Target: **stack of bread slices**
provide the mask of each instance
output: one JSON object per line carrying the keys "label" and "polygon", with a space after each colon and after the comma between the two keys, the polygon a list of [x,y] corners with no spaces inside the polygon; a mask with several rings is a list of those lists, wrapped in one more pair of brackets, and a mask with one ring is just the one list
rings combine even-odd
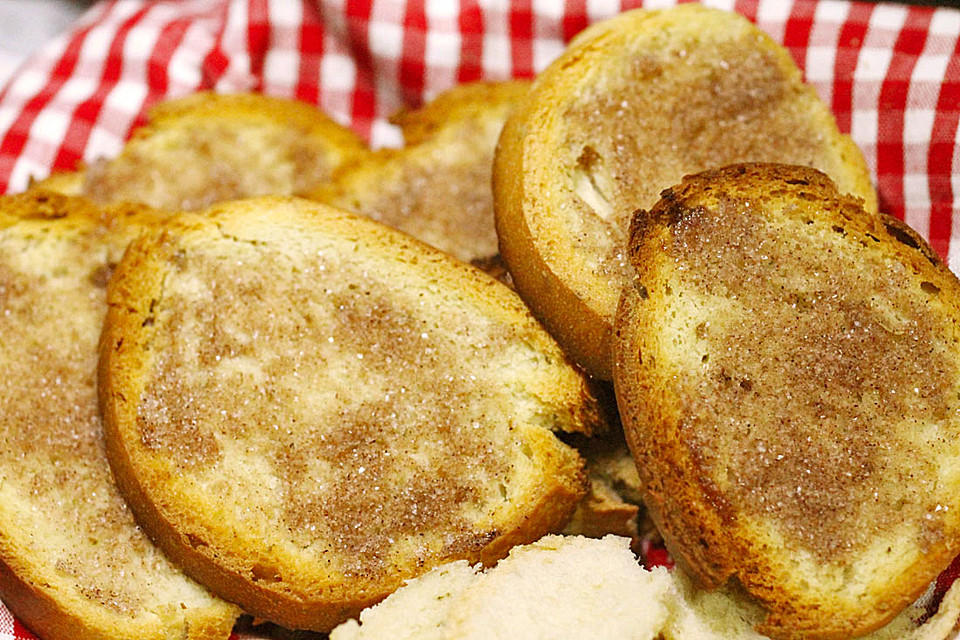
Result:
{"label": "stack of bread slices", "polygon": [[[42,638],[227,638],[243,618],[261,635],[307,630],[347,638],[939,639],[951,636],[960,614],[960,588],[936,588],[937,579],[960,550],[960,283],[914,230],[880,212],[865,162],[781,47],[737,14],[686,5],[663,11],[635,10],[587,29],[533,82],[481,83],[454,88],[420,109],[396,116],[406,146],[377,152],[312,106],[263,96],[200,94],[158,105],[119,155],[37,182],[27,193],[0,198],[0,430],[0,599]],[[635,553],[662,541],[677,567],[646,569]]]}

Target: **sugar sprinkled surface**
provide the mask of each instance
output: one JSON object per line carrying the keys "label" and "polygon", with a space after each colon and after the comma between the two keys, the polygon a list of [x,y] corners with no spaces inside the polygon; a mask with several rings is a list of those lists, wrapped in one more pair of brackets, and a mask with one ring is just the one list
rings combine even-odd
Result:
{"label": "sugar sprinkled surface", "polygon": [[[693,454],[720,496],[748,512],[771,518],[788,536],[815,554],[829,558],[860,550],[872,536],[860,523],[887,530],[906,522],[924,523],[920,536],[931,543],[938,541],[942,511],[931,505],[946,498],[938,493],[939,471],[932,461],[956,454],[947,427],[960,409],[954,391],[958,373],[942,336],[950,334],[927,305],[929,294],[914,283],[909,268],[866,251],[858,256],[865,262],[852,272],[840,229],[813,235],[801,220],[768,227],[747,201],[732,200],[692,212],[675,226],[673,240],[666,247],[685,295],[672,297],[678,343],[701,363],[702,375],[680,381],[681,426]],[[685,309],[695,309],[697,317],[711,317],[710,322],[687,323]],[[915,425],[904,429],[904,419]]]}
{"label": "sugar sprinkled surface", "polygon": [[[383,223],[406,232],[467,262],[492,256],[497,253],[497,238],[494,228],[491,180],[495,134],[476,124],[460,124],[457,139],[443,138],[443,144],[426,144],[405,155],[392,156],[382,173],[379,183],[359,188],[352,184],[335,199],[335,204],[360,212]],[[360,172],[359,177],[371,179],[368,174]]]}
{"label": "sugar sprinkled surface", "polygon": [[79,594],[120,615],[132,617],[168,598],[191,605],[208,600],[203,591],[173,568],[140,530],[114,484],[103,447],[95,384],[97,346],[103,314],[106,310],[104,273],[109,271],[100,228],[58,236],[53,232],[6,230],[0,235],[0,406],[0,512],[4,534],[27,545],[39,564],[51,572],[46,579],[55,584],[64,579]]}
{"label": "sugar sprinkled surface", "polygon": [[554,193],[561,207],[550,214],[562,213],[564,232],[593,270],[618,290],[628,271],[622,252],[633,212],[650,208],[658,199],[660,190],[678,183],[684,175],[737,162],[766,161],[817,166],[831,174],[835,166],[823,166],[835,155],[820,131],[821,124],[806,110],[807,90],[785,76],[774,57],[754,32],[731,28],[720,35],[664,28],[662,33],[646,34],[639,51],[625,53],[622,61],[593,70],[564,114],[557,144],[569,181],[561,194]]}
{"label": "sugar sprinkled surface", "polygon": [[234,123],[207,119],[194,122],[187,120],[175,127],[157,131],[128,145],[120,159],[102,160],[92,163],[88,170],[84,187],[85,194],[98,202],[111,203],[126,200],[144,202],[156,207],[171,210],[197,210],[216,202],[244,197],[276,193],[298,193],[329,178],[331,165],[323,147],[307,132],[261,122],[256,127],[240,118]]}
{"label": "sugar sprinkled surface", "polygon": [[[459,292],[442,290],[428,277],[413,269],[340,246],[316,253],[291,242],[287,247],[224,240],[209,246],[192,248],[179,258],[182,272],[204,276],[167,279],[152,349],[161,354],[140,406],[138,426],[143,444],[161,453],[178,473],[209,489],[213,485],[225,507],[239,514],[244,506],[257,505],[242,515],[249,531],[325,561],[324,552],[335,549],[345,559],[340,569],[348,574],[374,575],[388,564],[397,544],[415,547],[421,559],[482,548],[495,535],[492,512],[504,499],[499,488],[517,472],[513,459],[521,446],[511,424],[517,417],[505,414],[512,374],[499,364],[529,357],[511,325],[486,320],[458,301]],[[220,254],[241,254],[246,268],[239,270]],[[404,269],[400,287],[381,276]]]}

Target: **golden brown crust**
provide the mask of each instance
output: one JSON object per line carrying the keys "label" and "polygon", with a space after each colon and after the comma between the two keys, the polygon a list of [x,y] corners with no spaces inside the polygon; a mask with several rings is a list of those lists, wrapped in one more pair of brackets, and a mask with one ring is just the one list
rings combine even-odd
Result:
{"label": "golden brown crust", "polygon": [[830,113],[803,80],[788,53],[743,17],[691,4],[664,11],[631,11],[587,29],[536,80],[528,96],[512,114],[501,136],[494,169],[495,208],[501,249],[518,291],[569,353],[594,376],[611,379],[611,329],[619,291],[629,272],[625,257],[627,227],[633,210],[652,207],[660,190],[679,181],[683,175],[735,162],[754,160],[807,164],[822,168],[851,192],[865,199],[869,211],[877,206],[865,161],[847,137],[841,135]]}
{"label": "golden brown crust", "polygon": [[94,378],[97,340],[105,307],[105,287],[109,273],[129,239],[164,216],[142,206],[97,207],[85,199],[36,190],[0,199],[0,332],[5,336],[0,355],[0,441],[0,492],[0,598],[19,620],[43,638],[178,638],[226,639],[239,612],[234,606],[215,599],[166,561],[138,528],[113,483],[102,447]]}
{"label": "golden brown crust", "polygon": [[495,223],[500,253],[508,267],[515,287],[537,316],[562,345],[571,358],[591,374],[603,379],[610,379],[606,355],[612,351],[613,330],[611,321],[599,310],[559,280],[554,270],[551,257],[540,251],[530,250],[540,242],[540,231],[531,229],[527,203],[533,199],[526,181],[529,161],[521,151],[527,130],[520,115],[508,120],[499,139],[493,173]]}
{"label": "golden brown crust", "polygon": [[901,221],[865,212],[858,200],[839,194],[827,176],[807,168],[757,164],[733,166],[692,176],[667,191],[651,212],[637,212],[631,228],[629,255],[637,276],[625,289],[618,313],[616,388],[625,429],[643,481],[646,504],[678,563],[708,589],[736,579],[765,606],[767,616],[758,630],[775,638],[848,638],[880,627],[917,598],[960,550],[956,473],[960,466],[957,420],[953,409],[960,386],[957,346],[960,341],[960,284],[927,244]]}
{"label": "golden brown crust", "polygon": [[[326,630],[394,590],[402,581],[446,560],[494,561],[514,546],[561,528],[585,489],[581,459],[547,429],[593,430],[601,427],[598,409],[583,380],[512,292],[482,273],[376,223],[301,199],[264,198],[223,205],[200,216],[185,216],[133,244],[110,282],[108,315],[101,345],[100,386],[109,456],[120,485],[145,528],[189,574],[254,615],[288,627]],[[502,361],[495,386],[481,352],[496,359],[525,353],[519,361]],[[240,330],[259,334],[258,340],[245,346],[229,336]],[[246,277],[237,281],[229,275],[232,262],[243,261]],[[432,370],[433,354],[442,354],[443,374]],[[424,353],[404,346],[428,340]],[[464,360],[450,361],[454,344]],[[256,313],[248,306],[255,299],[264,307]],[[220,407],[231,420],[220,423]],[[223,429],[239,429],[234,440]],[[401,435],[415,427],[418,437]]]}
{"label": "golden brown crust", "polygon": [[[19,565],[16,558],[0,558],[0,599],[13,615],[35,635],[43,639],[100,640],[117,640],[123,638],[146,640],[150,638],[165,640],[176,634],[191,640],[225,640],[231,636],[234,623],[240,612],[226,603],[204,610],[193,608],[180,616],[182,620],[171,623],[163,614],[118,626],[117,620],[97,609],[82,605],[49,587],[43,588],[22,576],[31,575],[32,568]],[[9,549],[9,540],[3,540],[2,546]]]}
{"label": "golden brown crust", "polygon": [[30,189],[37,189],[72,196],[82,196],[85,177],[85,173],[83,169],[79,169],[75,171],[64,171],[54,172],[45,179],[37,181],[31,183]]}

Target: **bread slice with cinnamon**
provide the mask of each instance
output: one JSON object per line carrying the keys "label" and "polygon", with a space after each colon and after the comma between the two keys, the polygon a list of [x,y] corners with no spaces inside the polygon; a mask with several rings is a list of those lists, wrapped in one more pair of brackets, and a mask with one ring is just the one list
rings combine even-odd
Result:
{"label": "bread slice with cinnamon", "polygon": [[690,3],[661,11],[635,10],[594,25],[577,36],[562,55],[538,76],[530,92],[508,119],[499,143],[494,172],[496,223],[501,252],[518,291],[571,356],[595,376],[609,380],[612,374],[612,326],[620,291],[629,274],[626,251],[628,225],[634,210],[652,208],[662,190],[679,182],[684,175],[736,162],[759,161],[806,165],[821,169],[835,180],[842,191],[863,198],[869,211],[876,211],[876,198],[864,158],[849,138],[841,134],[829,110],[802,78],[789,53],[742,16]]}
{"label": "bread slice with cinnamon", "polygon": [[106,305],[106,283],[127,242],[143,228],[156,222],[157,216],[143,208],[118,207],[104,212],[82,199],[38,193],[0,197],[0,444],[0,599],[31,631],[46,639],[97,639],[130,638],[163,640],[167,638],[226,639],[240,610],[216,598],[173,566],[139,528],[114,483],[103,445],[96,390],[97,346]]}
{"label": "bread slice with cinnamon", "polygon": [[811,168],[748,163],[697,174],[665,192],[654,208],[633,217],[628,256],[637,276],[625,287],[617,318],[616,392],[627,438],[640,472],[646,505],[675,559],[708,589],[733,581],[743,586],[765,609],[759,630],[776,638],[847,638],[881,627],[917,598],[960,551],[960,283],[920,237],[900,220],[864,211],[860,200],[841,194],[829,178]]}
{"label": "bread slice with cinnamon", "polygon": [[402,149],[382,149],[359,155],[333,173],[332,180],[309,193],[309,197],[345,209],[358,212],[408,233],[459,258],[492,272],[504,270],[499,257],[494,219],[491,174],[495,147],[506,118],[515,105],[526,95],[529,85],[526,81],[465,83],[442,93],[422,108],[397,114],[393,119],[404,133],[405,145]]}
{"label": "bread slice with cinnamon", "polygon": [[562,528],[584,491],[583,461],[553,431],[591,432],[602,427],[599,410],[586,382],[512,291],[486,274],[387,226],[307,200],[264,197],[224,204],[197,215],[185,215],[133,243],[112,278],[100,362],[100,388],[110,460],[120,486],[148,533],[192,576],[253,615],[289,627],[326,631],[430,568],[450,560],[493,562],[514,546]]}
{"label": "bread slice with cinnamon", "polygon": [[198,210],[216,202],[258,195],[303,193],[328,180],[334,169],[366,148],[359,137],[312,105],[300,101],[250,93],[223,94],[200,92],[159,103],[149,110],[147,123],[136,129],[117,157],[100,159],[80,171],[54,174],[37,185],[42,188],[72,195],[84,195],[98,203],[141,202],[162,210]]}

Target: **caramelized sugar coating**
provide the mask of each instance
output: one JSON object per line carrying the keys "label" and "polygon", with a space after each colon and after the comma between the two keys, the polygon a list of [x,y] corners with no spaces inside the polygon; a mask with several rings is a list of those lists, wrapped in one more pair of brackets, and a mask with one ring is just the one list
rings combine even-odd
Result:
{"label": "caramelized sugar coating", "polygon": [[806,165],[821,169],[835,180],[842,191],[863,198],[869,211],[876,211],[876,199],[865,162],[853,143],[839,132],[829,111],[803,79],[787,52],[743,17],[692,4],[661,11],[634,10],[593,26],[576,37],[562,55],[538,77],[526,99],[509,117],[499,144],[494,173],[496,220],[501,250],[518,291],[572,357],[596,377],[611,379],[612,323],[621,289],[631,271],[625,254],[629,221],[635,210],[652,208],[662,190],[679,182],[682,176],[736,162],[759,161]]}
{"label": "caramelized sugar coating", "polygon": [[591,431],[600,427],[599,410],[584,381],[510,290],[484,274],[381,224],[305,200],[265,198],[224,205],[199,216],[185,216],[131,246],[111,283],[109,311],[101,357],[101,389],[110,458],[123,489],[148,532],[195,577],[256,616],[293,628],[329,629],[427,569],[447,560],[494,561],[516,545],[563,526],[584,491],[583,462],[550,430]]}
{"label": "caramelized sugar coating", "polygon": [[104,448],[96,391],[97,345],[106,308],[106,283],[128,240],[157,219],[151,212],[126,207],[104,212],[81,199],[51,194],[34,193],[0,198],[0,387],[0,597],[19,619],[41,636],[68,638],[227,638],[239,611],[216,599],[174,567],[141,531],[114,484]]}
{"label": "caramelized sugar coating", "polygon": [[920,237],[898,220],[865,212],[858,200],[840,195],[828,177],[808,168],[758,164],[734,166],[690,177],[667,191],[653,209],[634,216],[628,255],[637,275],[625,288],[617,320],[617,396],[650,511],[676,559],[709,588],[736,578],[767,610],[761,630],[778,638],[842,638],[877,629],[920,595],[960,550],[960,326],[960,284]]}

